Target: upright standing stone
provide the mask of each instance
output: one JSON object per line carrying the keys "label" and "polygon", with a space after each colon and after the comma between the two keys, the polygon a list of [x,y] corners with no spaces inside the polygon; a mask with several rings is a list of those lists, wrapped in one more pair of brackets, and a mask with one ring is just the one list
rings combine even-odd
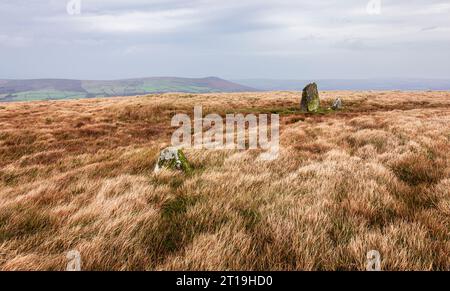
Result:
{"label": "upright standing stone", "polygon": [[314,112],[318,110],[320,106],[320,101],[318,89],[316,83],[311,83],[306,86],[303,91],[301,102],[301,110],[307,112]]}

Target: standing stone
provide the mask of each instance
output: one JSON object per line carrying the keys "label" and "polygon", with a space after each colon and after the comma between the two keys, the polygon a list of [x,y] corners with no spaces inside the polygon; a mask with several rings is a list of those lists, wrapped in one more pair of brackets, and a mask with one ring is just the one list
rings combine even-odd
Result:
{"label": "standing stone", "polygon": [[304,88],[301,101],[301,110],[305,112],[314,112],[318,110],[320,106],[320,101],[318,89],[316,83],[311,83]]}
{"label": "standing stone", "polygon": [[337,98],[333,103],[332,107],[330,107],[334,110],[340,110],[342,107],[342,102],[341,98]]}
{"label": "standing stone", "polygon": [[178,149],[174,147],[169,147],[161,151],[159,158],[155,166],[154,173],[160,172],[164,168],[175,170],[179,170],[185,172],[191,171],[191,168],[182,150]]}

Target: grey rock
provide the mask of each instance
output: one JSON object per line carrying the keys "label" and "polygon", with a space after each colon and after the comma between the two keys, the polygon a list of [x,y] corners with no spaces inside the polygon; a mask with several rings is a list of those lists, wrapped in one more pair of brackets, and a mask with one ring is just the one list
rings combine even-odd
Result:
{"label": "grey rock", "polygon": [[342,102],[341,98],[337,98],[333,103],[332,107],[330,107],[334,110],[338,110],[342,109]]}
{"label": "grey rock", "polygon": [[182,150],[174,147],[168,147],[161,151],[157,162],[155,166],[154,172],[156,173],[160,172],[164,168],[175,170],[179,170],[185,172],[191,172],[191,167],[184,154]]}
{"label": "grey rock", "polygon": [[306,86],[303,91],[301,102],[301,110],[305,112],[315,112],[319,109],[320,105],[320,99],[318,90],[317,85],[316,83],[311,83]]}

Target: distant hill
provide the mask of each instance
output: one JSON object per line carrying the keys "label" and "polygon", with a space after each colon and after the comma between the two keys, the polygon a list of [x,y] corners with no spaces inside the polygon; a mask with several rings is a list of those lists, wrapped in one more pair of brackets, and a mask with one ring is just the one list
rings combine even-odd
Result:
{"label": "distant hill", "polygon": [[71,80],[61,79],[12,80],[0,80],[0,102],[15,101],[49,100],[62,99],[105,97],[139,95],[155,93],[176,92],[197,93],[257,91],[256,89],[221,79],[216,77],[199,78],[152,77],[154,78],[127,79],[125,80],[103,81]]}
{"label": "distant hill", "polygon": [[286,90],[294,90],[296,91],[304,89],[305,85],[313,81],[318,83],[320,90],[450,90],[450,79],[357,79],[353,80],[335,79],[311,80],[286,80],[264,79],[245,79],[243,80],[235,80],[235,82],[261,90],[269,91]]}

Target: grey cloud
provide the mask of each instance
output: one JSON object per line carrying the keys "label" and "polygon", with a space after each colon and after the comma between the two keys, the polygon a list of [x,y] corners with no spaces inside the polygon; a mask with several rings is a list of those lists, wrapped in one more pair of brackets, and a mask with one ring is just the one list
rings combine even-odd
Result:
{"label": "grey cloud", "polygon": [[[24,78],[55,77],[104,79],[159,75],[200,76],[217,75],[229,78],[263,77],[274,78],[297,78],[386,77],[390,75],[409,77],[450,77],[450,60],[446,51],[450,45],[450,2],[441,0],[382,0],[382,15],[368,15],[365,10],[368,0],[333,1],[329,0],[310,1],[288,0],[225,0],[82,0],[82,15],[69,16],[66,12],[66,0],[3,0],[0,4],[0,78]],[[428,61],[429,57],[436,61],[431,67]],[[341,66],[344,58],[347,65]]]}

